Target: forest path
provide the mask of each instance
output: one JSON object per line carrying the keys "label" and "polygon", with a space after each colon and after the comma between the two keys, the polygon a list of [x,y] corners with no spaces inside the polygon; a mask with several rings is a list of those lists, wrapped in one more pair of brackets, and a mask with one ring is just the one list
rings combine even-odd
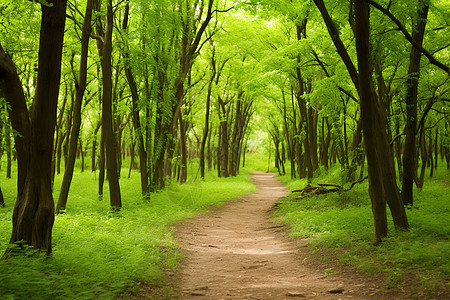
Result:
{"label": "forest path", "polygon": [[258,172],[251,175],[257,190],[233,202],[228,203],[208,214],[204,214],[176,225],[174,234],[183,255],[182,266],[175,277],[178,284],[177,291],[182,299],[291,299],[295,298],[312,299],[379,299],[385,295],[376,291],[375,283],[366,281],[372,280],[358,273],[342,271],[326,275],[327,266],[310,258],[311,249],[305,246],[305,241],[291,239],[287,236],[285,228],[270,221],[273,210],[273,205],[281,197],[289,192],[279,181],[273,178],[274,174]]}

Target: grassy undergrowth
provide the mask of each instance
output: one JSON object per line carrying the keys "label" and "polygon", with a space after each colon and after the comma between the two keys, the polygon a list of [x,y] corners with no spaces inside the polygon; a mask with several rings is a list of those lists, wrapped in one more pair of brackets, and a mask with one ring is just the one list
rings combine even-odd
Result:
{"label": "grassy undergrowth", "polygon": [[[448,288],[448,281],[450,273],[450,204],[449,200],[450,188],[449,171],[441,167],[432,179],[428,178],[422,190],[415,190],[414,206],[406,210],[411,228],[407,233],[394,230],[392,219],[388,210],[389,233],[382,243],[376,246],[374,244],[373,222],[367,181],[355,186],[350,192],[324,194],[315,196],[308,196],[298,199],[299,193],[293,193],[284,199],[274,217],[291,226],[292,237],[308,237],[310,245],[314,247],[316,252],[326,248],[326,252],[336,256],[340,264],[351,264],[369,274],[383,273],[387,276],[385,290],[398,289],[405,283],[411,294],[420,293],[433,298],[444,288]],[[341,184],[341,169],[335,168],[313,180],[313,184],[320,183],[332,183]],[[306,180],[291,180],[286,177],[280,177],[292,189],[300,189],[306,185]],[[413,281],[408,283],[413,277]]]}
{"label": "grassy undergrowth", "polygon": [[[144,281],[157,285],[162,283],[165,276],[162,270],[175,269],[179,257],[171,232],[170,225],[180,220],[206,210],[208,206],[230,200],[255,189],[249,180],[249,170],[242,171],[240,176],[233,178],[217,178],[211,172],[205,181],[197,180],[184,185],[172,184],[163,191],[152,195],[150,201],[144,201],[140,195],[140,181],[138,172],[133,172],[130,179],[126,178],[128,169],[122,171],[121,187],[123,208],[119,214],[110,214],[108,186],[105,182],[104,200],[98,201],[96,174],[91,172],[75,173],[71,188],[66,212],[56,216],[53,232],[53,255],[49,258],[38,256],[32,258],[24,257],[13,257],[0,262],[0,299],[112,299],[119,293]],[[16,180],[0,178],[0,184],[4,194],[7,207],[0,209],[0,252],[7,248],[11,230],[11,218],[16,192]],[[63,175],[58,175],[55,179],[54,197],[56,202]]]}

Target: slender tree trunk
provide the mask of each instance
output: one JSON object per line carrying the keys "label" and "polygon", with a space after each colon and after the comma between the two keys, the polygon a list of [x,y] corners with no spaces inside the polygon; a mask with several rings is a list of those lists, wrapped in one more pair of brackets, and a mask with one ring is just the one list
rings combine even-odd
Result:
{"label": "slender tree trunk", "polygon": [[186,183],[187,177],[187,157],[186,136],[186,125],[184,121],[183,120],[182,113],[180,113],[179,118],[179,129],[180,135],[179,133],[180,138],[179,142],[180,146],[181,162],[180,169],[180,173],[179,182],[182,183]]}
{"label": "slender tree trunk", "polygon": [[62,128],[64,115],[65,111],[65,107],[67,102],[68,97],[67,90],[67,82],[65,85],[65,89],[62,107],[57,117],[56,130],[55,128],[56,133],[55,138],[53,155],[52,162],[52,182],[54,181],[55,171],[56,171],[56,167],[58,167],[58,175],[60,172],[60,161],[62,153],[61,151],[62,147],[63,137]]}
{"label": "slender tree trunk", "polygon": [[94,172],[96,171],[96,161],[97,143],[97,135],[99,130],[101,126],[101,121],[99,121],[96,127],[92,136],[93,136],[92,146],[91,159],[91,171]]}
{"label": "slender tree trunk", "polygon": [[[403,178],[403,174],[402,155],[402,147],[400,138],[397,138],[394,143],[395,152],[397,165],[398,173],[399,174],[399,178]],[[400,133],[400,126],[399,121],[397,118],[395,121],[395,134],[397,137]]]}
{"label": "slender tree trunk", "polygon": [[[402,199],[404,204],[407,205],[413,205],[413,185],[416,172],[416,166],[415,162],[416,156],[416,139],[417,117],[417,98],[420,68],[421,52],[414,47],[412,47],[410,54],[410,61],[408,73],[406,99],[406,122],[405,131],[406,135],[404,144],[403,157]],[[424,35],[429,4],[429,0],[419,0],[418,19],[414,27],[412,35],[413,39],[420,45],[422,45]]]}
{"label": "slender tree trunk", "polygon": [[219,157],[220,173],[219,173],[221,177],[229,177],[228,164],[228,149],[229,151],[228,142],[228,125],[227,116],[225,108],[225,104],[219,95],[218,99],[219,103],[219,112],[221,113],[220,122],[220,136]]}
{"label": "slender tree trunk", "polygon": [[92,16],[93,0],[88,0],[86,8],[85,17],[83,25],[83,30],[81,40],[81,53],[79,74],[79,78],[75,82],[76,91],[75,102],[73,106],[73,121],[72,130],[70,135],[69,150],[68,158],[66,164],[57,205],[55,209],[58,214],[61,210],[65,210],[70,187],[73,175],[76,157],[77,146],[82,119],[81,118],[81,112],[84,93],[86,88],[87,76],[87,66],[89,41],[91,32],[91,22]]}
{"label": "slender tree trunk", "polygon": [[2,191],[0,187],[0,207],[5,207],[4,197]]}
{"label": "slender tree trunk", "polygon": [[213,156],[211,144],[211,140],[213,135],[212,134],[212,127],[211,130],[209,130],[207,146],[207,155],[208,171],[210,171],[212,170],[213,160]]}
{"label": "slender tree trunk", "polygon": [[242,93],[238,98],[236,105],[235,119],[233,129],[230,148],[231,153],[231,157],[230,161],[229,170],[231,176],[237,176],[238,159],[240,139],[240,134],[242,118],[241,106],[243,105],[241,103]]}
{"label": "slender tree trunk", "polygon": [[10,125],[9,123],[5,125],[5,133],[6,145],[7,159],[7,163],[6,178],[11,178],[12,158],[11,134],[11,130]]}
{"label": "slender tree trunk", "polygon": [[420,135],[419,140],[420,150],[421,162],[421,166],[420,173],[416,180],[416,185],[418,189],[422,189],[423,187],[425,172],[427,161],[428,156],[426,143],[425,138],[425,134],[423,130],[422,129]]}
{"label": "slender tree trunk", "polygon": [[429,158],[430,174],[430,178],[433,177],[434,169],[433,151],[434,148],[433,143],[432,131],[430,130],[429,147]]}
{"label": "slender tree trunk", "polygon": [[[128,48],[125,51],[125,72],[131,92],[132,96],[132,119],[139,150],[139,165],[140,169],[141,189],[142,195],[147,195],[149,191],[148,181],[147,156],[147,152],[146,152],[138,108],[139,96],[136,83],[133,75],[131,67],[129,64],[129,57]],[[125,32],[128,26],[129,4],[128,1],[125,8],[125,14],[123,24],[123,28]],[[134,150],[133,155],[134,157]]]}
{"label": "slender tree trunk", "polygon": [[437,169],[438,165],[438,157],[439,153],[438,146],[438,128],[436,128],[435,133],[435,149],[434,147],[435,155],[434,168]]}
{"label": "slender tree trunk", "polygon": [[[214,79],[216,75],[216,71],[214,53],[214,47],[213,50],[211,64],[212,68],[212,72],[208,87],[206,102],[205,119],[205,123],[201,142],[200,149],[200,166],[201,178],[204,179],[205,177],[205,147],[208,136],[210,136],[209,123],[210,123],[209,119],[210,115],[210,104],[211,100],[212,86]],[[210,151],[210,144],[208,144],[208,151]],[[210,164],[208,160],[208,167],[210,170]]]}
{"label": "slender tree trunk", "polygon": [[107,176],[109,184],[110,196],[110,204],[113,209],[120,209],[122,205],[121,201],[117,157],[117,141],[116,141],[113,129],[112,102],[112,67],[111,63],[112,41],[113,19],[113,15],[112,0],[109,0],[107,11],[106,19],[105,36],[102,49],[102,57],[101,62],[103,78],[102,114],[102,132],[104,135],[106,155],[106,160]]}
{"label": "slender tree trunk", "polygon": [[80,136],[79,143],[79,148],[81,159],[81,170],[79,171],[84,172],[85,166],[85,153],[83,147],[83,145],[81,137]]}

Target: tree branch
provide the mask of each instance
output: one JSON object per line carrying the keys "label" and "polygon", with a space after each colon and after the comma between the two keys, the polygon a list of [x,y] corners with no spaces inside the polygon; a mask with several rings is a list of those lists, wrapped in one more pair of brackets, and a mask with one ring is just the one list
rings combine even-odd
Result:
{"label": "tree branch", "polygon": [[419,51],[425,56],[427,57],[431,64],[432,64],[443,70],[450,75],[450,68],[433,57],[434,56],[416,42],[408,32],[401,22],[387,9],[384,8],[373,0],[364,0],[368,3],[380,11],[391,19],[397,26],[399,30],[403,33],[405,37],[411,44],[414,47]]}

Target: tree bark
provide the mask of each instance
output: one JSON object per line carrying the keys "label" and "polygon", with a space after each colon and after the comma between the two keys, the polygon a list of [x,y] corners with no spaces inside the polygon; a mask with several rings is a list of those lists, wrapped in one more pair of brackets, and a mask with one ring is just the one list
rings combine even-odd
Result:
{"label": "tree bark", "polygon": [[[147,152],[146,152],[138,108],[139,96],[136,83],[133,75],[131,67],[129,63],[129,50],[125,48],[125,72],[131,92],[132,98],[132,119],[136,137],[138,145],[139,157],[139,162],[141,185],[141,189],[142,195],[147,195],[149,191],[148,180],[147,157]],[[122,28],[126,31],[128,26],[129,7],[129,3],[127,2],[125,9],[124,19]]]}
{"label": "tree bark", "polygon": [[229,155],[228,134],[228,115],[225,108],[225,103],[219,95],[218,100],[219,104],[220,122],[220,133],[219,160],[220,169],[218,168],[220,178],[221,177],[229,177],[228,164]]}
{"label": "tree bark", "polygon": [[386,201],[389,203],[395,226],[399,228],[406,229],[409,227],[404,209],[396,183],[394,163],[386,133],[386,124],[385,115],[383,115],[381,106],[376,97],[372,82],[372,67],[370,61],[370,47],[369,38],[370,34],[369,9],[368,4],[363,0],[355,1],[356,29],[356,46],[358,62],[361,104],[361,115],[366,152],[368,165],[369,179],[369,192],[371,199],[374,218],[375,236],[375,241],[380,242],[382,237],[387,235]]}
{"label": "tree bark", "polygon": [[9,122],[7,125],[6,123],[5,132],[6,147],[7,157],[7,163],[6,178],[11,178],[12,160],[12,154],[11,135],[11,130]]}
{"label": "tree bark", "polygon": [[338,53],[343,61],[349,73],[351,79],[355,86],[358,91],[359,89],[359,84],[358,73],[355,66],[352,61],[347,51],[345,46],[340,38],[339,33],[335,25],[324,4],[323,0],[313,0],[319,10],[323,18],[326,25],[327,29],[334,44]]}
{"label": "tree bark", "polygon": [[55,130],[57,106],[61,73],[62,50],[65,22],[66,0],[49,1],[53,6],[42,6],[42,16],[39,49],[39,63],[35,96],[32,106],[32,112],[29,117],[23,90],[14,65],[0,45],[0,86],[11,109],[9,113],[13,128],[20,134],[16,138],[16,149],[18,161],[18,182],[17,197],[13,214],[13,226],[10,243],[25,243],[48,254],[52,253],[52,230],[54,219],[54,205],[51,187],[53,143]]}
{"label": "tree bark", "polygon": [[[205,177],[205,148],[207,139],[210,134],[209,124],[211,95],[212,91],[212,86],[216,73],[215,50],[213,46],[212,52],[212,56],[211,61],[212,72],[210,80],[208,84],[208,88],[206,100],[205,117],[205,122],[200,148],[200,166],[201,178],[204,179]],[[207,146],[210,148],[210,145]]]}
{"label": "tree bark", "polygon": [[0,187],[0,207],[5,207],[4,197],[2,191]]}
{"label": "tree bark", "polygon": [[75,82],[76,95],[75,96],[75,102],[73,106],[73,121],[72,130],[70,136],[69,149],[68,158],[66,164],[57,205],[56,208],[56,212],[58,213],[66,208],[69,191],[73,175],[80,129],[81,125],[81,112],[84,94],[87,82],[87,62],[88,58],[89,42],[91,31],[91,25],[93,0],[87,0],[86,9],[81,40],[81,51],[80,60],[79,77]]}
{"label": "tree bark", "polygon": [[106,159],[107,178],[108,178],[110,194],[110,204],[113,209],[120,209],[122,205],[119,182],[119,178],[117,158],[117,142],[114,134],[113,127],[112,102],[112,66],[111,62],[112,42],[113,18],[112,0],[109,0],[107,8],[105,35],[102,50],[102,57],[101,62],[103,78],[102,114],[102,133],[104,134]]}
{"label": "tree bark", "polygon": [[[417,99],[420,68],[421,52],[413,46],[410,53],[410,61],[408,73],[406,97],[406,115],[405,138],[402,163],[403,163],[402,194],[402,200],[405,205],[413,205],[413,185],[416,172],[416,139],[417,117]],[[412,35],[413,39],[420,45],[422,45],[424,36],[429,4],[429,0],[419,0],[419,6],[423,6],[418,9],[418,20],[414,27]]]}

